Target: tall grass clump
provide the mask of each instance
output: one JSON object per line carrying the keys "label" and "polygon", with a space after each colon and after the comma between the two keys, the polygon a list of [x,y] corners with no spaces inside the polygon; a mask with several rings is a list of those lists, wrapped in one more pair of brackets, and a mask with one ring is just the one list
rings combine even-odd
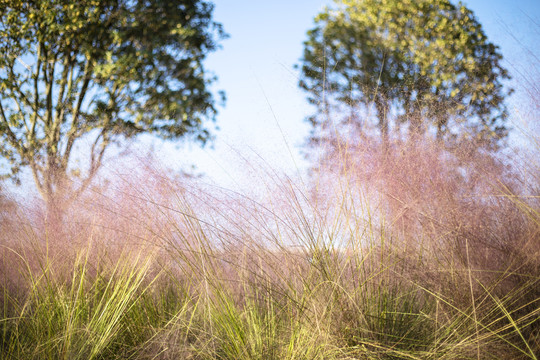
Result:
{"label": "tall grass clump", "polygon": [[508,154],[483,152],[472,143],[454,149],[423,139],[395,141],[385,146],[367,138],[365,142],[330,151],[311,185],[254,164],[247,164],[259,186],[252,194],[219,188],[194,179],[174,179],[144,161],[88,191],[51,224],[38,201],[5,206],[0,214],[10,222],[2,223],[0,256],[1,315],[0,359],[497,359],[537,359],[540,353],[540,213],[537,153],[527,161]]}

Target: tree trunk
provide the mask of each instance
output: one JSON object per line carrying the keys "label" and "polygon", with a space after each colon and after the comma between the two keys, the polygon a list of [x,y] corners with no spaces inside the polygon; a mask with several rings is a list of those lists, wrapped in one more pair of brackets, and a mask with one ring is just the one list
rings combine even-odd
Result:
{"label": "tree trunk", "polygon": [[63,222],[65,215],[65,211],[64,204],[61,198],[58,194],[53,193],[49,193],[45,199],[46,203],[45,226],[45,230],[49,240],[51,239],[55,240],[63,236],[64,231],[64,227]]}
{"label": "tree trunk", "polygon": [[377,110],[379,120],[379,124],[378,124],[381,134],[384,149],[386,150],[388,148],[389,136],[389,131],[388,116],[389,108],[384,99],[379,98],[375,101],[375,105]]}

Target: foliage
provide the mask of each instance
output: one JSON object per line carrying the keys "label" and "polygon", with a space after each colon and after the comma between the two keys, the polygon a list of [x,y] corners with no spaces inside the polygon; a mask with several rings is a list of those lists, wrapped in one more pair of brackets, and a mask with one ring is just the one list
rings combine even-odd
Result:
{"label": "foliage", "polygon": [[[221,25],[212,21],[213,5],[203,0],[78,0],[0,0],[0,140],[2,144],[0,155],[10,161],[3,177],[15,177],[22,167],[29,166],[40,193],[48,202],[77,179],[76,195],[86,188],[101,165],[106,149],[123,138],[142,133],[149,133],[165,139],[174,139],[189,136],[203,144],[211,137],[203,122],[215,118],[215,100],[207,87],[214,81],[201,65],[207,54],[218,47],[218,41],[226,37]],[[74,150],[84,137],[90,148],[88,166],[79,168],[70,165]]]}
{"label": "foliage", "polygon": [[[378,119],[378,126],[383,138],[389,138],[392,119],[396,128],[402,124],[408,124],[409,133],[435,132],[439,139],[449,139],[471,135],[489,145],[506,136],[508,130],[504,124],[507,114],[503,101],[508,92],[503,87],[502,81],[510,77],[500,63],[502,58],[497,46],[490,43],[472,12],[462,4],[454,5],[447,0],[398,1],[394,0],[336,0],[337,9],[326,9],[315,18],[315,28],[309,31],[302,60],[300,87],[308,92],[310,102],[317,105],[318,113],[310,119],[316,130],[328,123],[329,111],[336,107],[351,113],[351,120],[356,127],[365,128],[358,116],[358,109],[368,110],[374,104]],[[396,114],[393,120],[390,114]]]}

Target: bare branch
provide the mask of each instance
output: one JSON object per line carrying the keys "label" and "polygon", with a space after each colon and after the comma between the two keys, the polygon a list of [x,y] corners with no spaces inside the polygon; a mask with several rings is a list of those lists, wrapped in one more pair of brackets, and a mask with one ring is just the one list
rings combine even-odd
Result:
{"label": "bare branch", "polygon": [[34,81],[34,106],[33,113],[31,121],[31,130],[28,138],[32,140],[34,139],[36,127],[38,116],[40,95],[39,94],[39,79],[41,67],[42,59],[42,54],[41,52],[43,44],[41,42],[38,46],[37,59],[37,66]]}
{"label": "bare branch", "polygon": [[88,58],[85,64],[85,68],[83,78],[83,84],[80,91],[76,106],[72,114],[72,121],[70,129],[66,135],[67,136],[66,149],[63,155],[62,159],[62,163],[67,164],[74,144],[79,135],[78,130],[80,111],[84,98],[86,95],[90,81],[91,67],[90,63],[90,59]]}
{"label": "bare branch", "polygon": [[30,166],[33,178],[40,194],[43,198],[46,198],[46,192],[43,184],[43,180],[44,179],[40,178],[40,174],[43,175],[43,169],[37,164],[33,158],[30,158],[29,161]]}
{"label": "bare branch", "polygon": [[65,102],[64,98],[66,91],[66,87],[69,87],[68,82],[70,82],[69,77],[72,67],[71,54],[66,54],[64,58],[63,69],[61,79],[59,85],[60,88],[57,100],[56,109],[51,131],[52,135],[52,141],[55,145],[59,143],[60,139],[61,126],[64,120],[65,106]]}
{"label": "bare branch", "polygon": [[45,63],[46,70],[49,70],[43,72],[48,74],[44,78],[47,85],[46,88],[46,112],[45,121],[47,137],[51,139],[51,135],[49,132],[51,128],[52,123],[53,109],[53,100],[52,102],[53,91],[54,77],[56,61],[56,53],[54,59],[49,62]]}

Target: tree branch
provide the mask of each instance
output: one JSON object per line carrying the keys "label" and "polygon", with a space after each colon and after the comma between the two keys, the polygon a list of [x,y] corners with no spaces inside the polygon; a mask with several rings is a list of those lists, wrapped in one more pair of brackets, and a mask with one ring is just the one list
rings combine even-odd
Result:
{"label": "tree branch", "polygon": [[[9,73],[8,78],[12,85],[9,89],[12,95],[11,96],[13,100],[18,102],[18,107],[22,112],[22,105],[18,101],[19,98],[22,99],[23,103],[32,111],[36,110],[31,102],[26,95],[22,90],[22,84],[17,81],[17,77],[14,71],[12,65],[9,68]],[[25,127],[28,129],[26,122],[24,120]]]}
{"label": "tree branch", "polygon": [[64,118],[64,96],[66,92],[66,88],[68,83],[68,79],[70,71],[71,55],[65,55],[61,79],[59,85],[59,92],[57,101],[56,105],[55,114],[52,126],[52,139],[53,143],[58,144],[60,140],[60,136],[61,126],[63,122]]}
{"label": "tree branch", "polygon": [[77,132],[81,106],[84,98],[87,92],[91,77],[90,75],[92,66],[90,64],[92,58],[87,58],[84,69],[83,79],[83,83],[76,105],[72,114],[72,122],[71,127],[67,134],[66,150],[65,151],[61,162],[67,164],[74,142],[78,135]]}
{"label": "tree branch", "polygon": [[38,165],[37,164],[33,158],[30,158],[29,162],[32,173],[33,178],[35,182],[39,192],[43,198],[46,198],[46,192],[44,188],[43,180],[44,179],[40,178],[40,173],[42,177],[43,175],[43,169]]}
{"label": "tree branch", "polygon": [[11,128],[8,121],[3,108],[1,100],[0,101],[0,115],[2,120],[5,124],[5,129],[9,139],[11,145],[16,148],[20,155],[23,156],[24,152],[24,148],[23,146]]}
{"label": "tree branch", "polygon": [[41,52],[43,44],[40,42],[38,46],[37,59],[38,57],[37,63],[37,67],[34,80],[34,111],[32,116],[31,125],[31,130],[28,138],[33,140],[35,136],[35,131],[38,117],[39,107],[39,98],[40,100],[39,91],[39,79],[41,67],[42,60],[42,56]]}
{"label": "tree branch", "polygon": [[46,83],[46,112],[45,121],[46,129],[45,129],[47,137],[51,136],[49,132],[51,127],[53,112],[53,108],[52,99],[53,91],[54,77],[56,61],[56,53],[52,61],[48,61],[44,64],[48,73],[45,71],[43,72],[48,74],[44,79]]}

